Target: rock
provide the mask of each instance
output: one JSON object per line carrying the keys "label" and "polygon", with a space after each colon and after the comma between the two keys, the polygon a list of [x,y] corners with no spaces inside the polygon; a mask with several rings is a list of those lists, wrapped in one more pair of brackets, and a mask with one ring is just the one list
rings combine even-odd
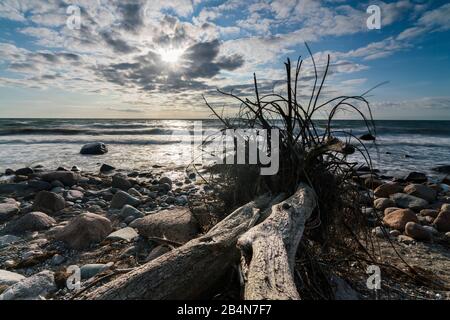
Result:
{"label": "rock", "polygon": [[1,234],[19,234],[28,231],[38,231],[47,229],[51,227],[57,223],[53,218],[42,212],[31,212],[24,215],[18,219],[11,221],[4,226],[0,231]]}
{"label": "rock", "polygon": [[450,204],[446,203],[442,204],[440,211],[450,211]]}
{"label": "rock", "polygon": [[388,198],[379,198],[374,200],[374,208],[378,210],[384,211],[387,208],[395,206],[395,202]]}
{"label": "rock", "polygon": [[409,195],[402,193],[398,193],[391,195],[391,198],[399,208],[408,208],[415,211],[419,211],[427,207],[429,203],[425,200],[411,195]]}
{"label": "rock", "polygon": [[449,241],[450,239],[450,232],[446,232],[445,235],[445,236]]}
{"label": "rock", "polygon": [[4,292],[0,296],[0,300],[31,300],[40,299],[46,296],[50,293],[56,290],[56,286],[53,272],[46,270],[36,274],[32,276],[21,280],[10,287]]}
{"label": "rock", "polygon": [[56,254],[52,257],[51,262],[51,264],[55,266],[61,265],[65,260],[65,257],[58,254]]}
{"label": "rock", "polygon": [[187,204],[188,203],[188,199],[186,195],[184,195],[177,197],[175,200],[175,204],[179,206],[183,206]]}
{"label": "rock", "polygon": [[195,172],[190,172],[192,173],[189,173],[188,177],[191,181],[192,180],[196,179],[196,173]]}
{"label": "rock", "polygon": [[161,177],[163,178],[159,179],[159,184],[163,184],[166,183],[170,185],[171,188],[172,186],[172,180],[168,177]]}
{"label": "rock", "polygon": [[420,183],[427,182],[427,177],[424,173],[418,172],[410,172],[409,174],[404,177],[404,180],[408,182]]}
{"label": "rock", "polygon": [[112,178],[112,187],[120,189],[126,191],[131,188],[132,184],[128,181],[127,177],[119,173],[116,173]]}
{"label": "rock", "polygon": [[98,243],[105,239],[107,235],[111,233],[112,229],[110,220],[97,214],[87,212],[89,213],[83,213],[71,220],[56,236],[57,239],[66,242],[68,246],[74,249],[83,249],[89,247],[91,244]]}
{"label": "rock", "polygon": [[439,234],[439,231],[434,228],[435,227],[429,226],[422,226],[422,227],[433,235],[435,235]]}
{"label": "rock", "polygon": [[91,155],[100,155],[104,154],[108,152],[108,148],[107,147],[104,143],[100,142],[92,142],[94,143],[90,143],[83,145],[80,151],[80,154]]}
{"label": "rock", "polygon": [[166,193],[172,189],[170,188],[172,188],[170,184],[166,183],[162,183],[164,184],[160,184],[158,187],[158,189],[162,192]]}
{"label": "rock", "polygon": [[379,198],[387,198],[391,195],[400,192],[402,189],[401,185],[397,183],[393,182],[389,183],[385,183],[377,187],[374,191],[374,195]]}
{"label": "rock", "polygon": [[80,177],[77,173],[70,171],[53,171],[43,174],[41,177],[41,179],[50,183],[56,180],[60,182],[65,186],[72,186],[76,184],[80,178]]}
{"label": "rock", "polygon": [[116,231],[107,236],[106,240],[115,241],[127,241],[127,242],[131,241],[140,235],[132,228],[130,227],[126,227],[124,228]]}
{"label": "rock", "polygon": [[414,222],[418,223],[418,219],[415,213],[409,209],[400,209],[390,213],[383,218],[383,222],[389,227],[403,232],[405,227],[408,222]]}
{"label": "rock", "polygon": [[49,214],[53,214],[65,208],[66,203],[64,198],[60,195],[52,192],[46,191],[40,191],[36,196],[34,200],[33,208],[37,211],[41,211]]}
{"label": "rock", "polygon": [[115,170],[116,168],[107,164],[102,164],[102,166],[100,168],[100,172],[103,173],[109,172]]}
{"label": "rock", "polygon": [[142,197],[142,194],[134,188],[131,188],[126,191],[131,195],[135,197]]}
{"label": "rock", "polygon": [[428,209],[422,209],[419,214],[422,216],[426,217],[430,217],[435,218],[438,216],[439,212],[438,210]]}
{"label": "rock", "polygon": [[433,224],[436,228],[438,230],[441,232],[449,232],[450,230],[450,211],[441,211],[437,217],[434,221]]}
{"label": "rock", "polygon": [[173,241],[184,243],[197,236],[199,229],[197,222],[188,208],[178,208],[180,207],[170,210],[164,210],[154,214],[149,215],[143,218],[133,221],[130,226],[137,229],[139,234],[146,237],[166,238]]}
{"label": "rock", "polygon": [[379,238],[385,238],[385,233],[383,232],[383,228],[379,226],[376,227],[372,229],[372,234]]}
{"label": "rock", "polygon": [[83,265],[80,269],[81,279],[85,280],[93,277],[99,273],[109,269],[112,265],[113,264],[109,263],[107,264],[89,264]]}
{"label": "rock", "polygon": [[81,172],[81,169],[77,166],[73,166],[71,169],[71,171],[76,172]]}
{"label": "rock", "polygon": [[432,168],[432,170],[438,172],[448,174],[450,174],[450,165],[443,165],[439,166]]}
{"label": "rock", "polygon": [[408,222],[405,226],[405,233],[406,235],[411,237],[416,240],[423,240],[427,241],[431,240],[432,236],[432,234],[426,229],[419,224],[414,222]]}
{"label": "rock", "polygon": [[110,207],[114,209],[122,209],[124,205],[129,204],[127,205],[136,206],[140,204],[140,200],[134,197],[123,191],[119,191],[114,194],[114,195],[111,201]]}
{"label": "rock", "polygon": [[48,190],[51,188],[51,184],[49,182],[38,180],[29,180],[28,183],[29,186],[34,189],[38,191],[47,190]]}
{"label": "rock", "polygon": [[0,248],[1,248],[10,244],[12,244],[21,241],[22,239],[13,235],[3,235],[5,236],[0,236]]}
{"label": "rock", "polygon": [[408,236],[400,234],[397,238],[398,241],[405,244],[409,244],[407,245],[414,243],[415,241],[414,239]]}
{"label": "rock", "polygon": [[21,175],[26,176],[31,175],[35,172],[34,171],[32,168],[26,167],[25,168],[21,168],[15,171],[15,175]]}
{"label": "rock", "polygon": [[5,270],[1,270],[0,268],[0,287],[3,286],[9,286],[13,285],[18,282],[24,279],[26,278],[24,276],[17,273],[12,272]]}
{"label": "rock", "polygon": [[144,217],[144,215],[142,212],[135,208],[129,205],[124,205],[119,214],[119,216],[120,216],[125,219],[131,216],[132,217],[135,219]]}
{"label": "rock", "polygon": [[371,135],[373,134],[368,133],[363,135],[362,134],[359,138],[360,140],[367,141],[374,141],[376,140],[375,136]]}
{"label": "rock", "polygon": [[436,200],[437,192],[431,188],[421,184],[409,184],[411,185],[407,185],[404,189],[404,193],[409,194],[414,196],[425,200],[429,202],[432,202]]}
{"label": "rock", "polygon": [[65,187],[63,183],[58,180],[53,180],[51,183],[51,187],[54,188],[59,188],[64,189],[64,187]]}
{"label": "rock", "polygon": [[9,175],[14,175],[15,173],[15,171],[9,168],[6,169],[4,174],[8,176]]}
{"label": "rock", "polygon": [[401,232],[397,230],[393,229],[395,230],[391,230],[389,233],[390,236],[395,238],[396,237],[397,237],[402,234],[401,233]]}
{"label": "rock", "polygon": [[13,194],[11,193],[20,194],[25,194],[29,191],[32,191],[32,187],[31,189],[27,184],[19,183],[1,183],[0,186],[0,194]]}
{"label": "rock", "polygon": [[83,192],[82,192],[78,190],[69,190],[66,195],[66,199],[69,201],[75,201],[83,198],[84,196]]}
{"label": "rock", "polygon": [[10,219],[19,212],[19,207],[17,203],[15,202],[9,202],[5,203],[0,203],[0,223],[2,223],[9,220]]}
{"label": "rock", "polygon": [[384,216],[388,215],[388,214],[397,210],[401,209],[402,208],[394,207],[389,207],[385,209],[384,212]]}

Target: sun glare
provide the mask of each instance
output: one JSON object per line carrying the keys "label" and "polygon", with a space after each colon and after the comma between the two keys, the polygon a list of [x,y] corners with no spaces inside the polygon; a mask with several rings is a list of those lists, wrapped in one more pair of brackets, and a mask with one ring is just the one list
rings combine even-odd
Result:
{"label": "sun glare", "polygon": [[165,48],[167,49],[162,49],[158,52],[164,62],[171,63],[173,64],[174,63],[178,62],[182,55],[183,55],[184,51],[183,49]]}

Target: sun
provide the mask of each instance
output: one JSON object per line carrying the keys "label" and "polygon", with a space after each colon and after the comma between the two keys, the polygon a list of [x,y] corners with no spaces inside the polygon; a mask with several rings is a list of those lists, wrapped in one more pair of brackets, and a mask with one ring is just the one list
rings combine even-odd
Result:
{"label": "sun", "polygon": [[158,53],[161,57],[162,61],[172,64],[173,64],[177,63],[180,59],[184,52],[184,50],[183,49],[166,48],[158,50]]}

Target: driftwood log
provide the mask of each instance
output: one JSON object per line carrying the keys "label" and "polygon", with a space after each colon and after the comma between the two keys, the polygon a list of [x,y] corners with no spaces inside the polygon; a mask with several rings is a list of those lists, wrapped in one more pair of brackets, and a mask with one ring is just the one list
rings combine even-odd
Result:
{"label": "driftwood log", "polygon": [[245,288],[244,299],[249,300],[273,300],[300,299],[299,295],[294,282],[294,268],[296,252],[303,233],[306,221],[310,216],[316,205],[315,197],[312,189],[302,184],[293,195],[284,201],[273,206],[271,214],[265,221],[246,232],[237,242],[242,254],[241,265],[245,275]]}
{"label": "driftwood log", "polygon": [[293,279],[293,263],[296,250],[304,229],[304,225],[315,206],[314,192],[308,187],[302,184],[293,196],[280,203],[280,196],[273,198],[265,195],[237,209],[214,227],[206,234],[190,241],[183,245],[102,286],[79,297],[85,299],[196,299],[216,285],[231,267],[239,263],[239,247],[243,256],[241,265],[245,268],[245,299],[299,299]]}

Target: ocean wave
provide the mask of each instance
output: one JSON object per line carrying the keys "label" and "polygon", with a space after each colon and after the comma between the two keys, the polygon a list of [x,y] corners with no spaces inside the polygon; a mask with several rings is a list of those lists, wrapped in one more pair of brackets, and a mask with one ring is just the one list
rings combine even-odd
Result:
{"label": "ocean wave", "polygon": [[172,129],[166,128],[157,128],[138,130],[96,130],[80,128],[61,128],[18,128],[6,129],[0,130],[0,136],[17,135],[90,135],[94,136],[105,135],[174,135],[193,134],[193,130]]}

